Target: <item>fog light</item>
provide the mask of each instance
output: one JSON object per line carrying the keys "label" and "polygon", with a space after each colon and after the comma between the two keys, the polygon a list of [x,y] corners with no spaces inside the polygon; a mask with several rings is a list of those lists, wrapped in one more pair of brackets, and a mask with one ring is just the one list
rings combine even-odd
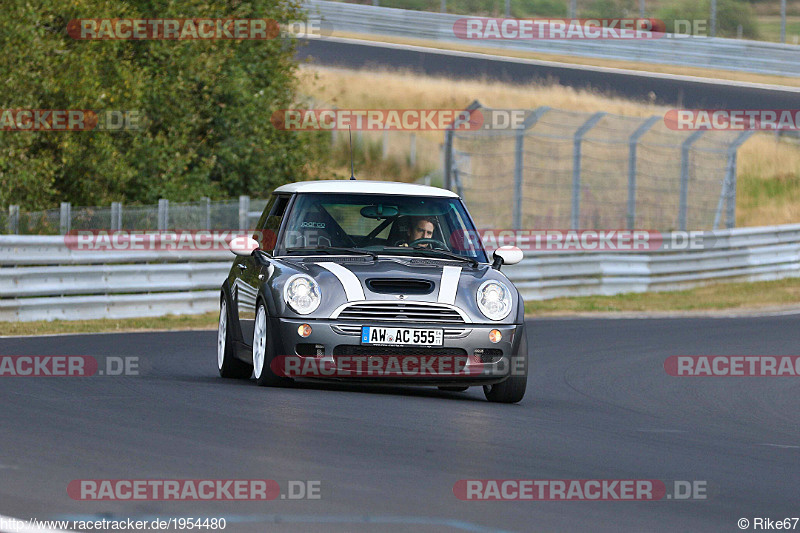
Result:
{"label": "fog light", "polygon": [[297,331],[299,336],[304,337],[304,338],[310,336],[312,329],[310,325],[306,324],[303,324],[299,326]]}
{"label": "fog light", "polygon": [[502,334],[499,330],[495,329],[494,329],[490,331],[489,336],[489,340],[493,343],[497,343],[501,341],[502,339]]}

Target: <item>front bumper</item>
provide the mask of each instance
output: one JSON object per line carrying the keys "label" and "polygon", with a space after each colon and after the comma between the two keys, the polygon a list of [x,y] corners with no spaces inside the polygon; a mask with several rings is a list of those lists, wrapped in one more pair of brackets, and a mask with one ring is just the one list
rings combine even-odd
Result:
{"label": "front bumper", "polygon": [[[486,385],[502,382],[516,371],[522,371],[520,360],[528,360],[524,324],[432,324],[382,321],[364,324],[335,320],[314,320],[271,318],[270,323],[278,359],[293,359],[295,367],[315,369],[326,368],[333,371],[320,376],[320,372],[300,373],[297,378],[392,383],[414,383],[432,385]],[[367,345],[361,343],[361,325],[407,328],[432,328],[444,330],[443,346],[438,347],[406,347]],[[298,326],[309,324],[313,332],[306,338],[299,335]],[[489,332],[494,329],[501,331],[502,339],[496,343],[489,341]]]}

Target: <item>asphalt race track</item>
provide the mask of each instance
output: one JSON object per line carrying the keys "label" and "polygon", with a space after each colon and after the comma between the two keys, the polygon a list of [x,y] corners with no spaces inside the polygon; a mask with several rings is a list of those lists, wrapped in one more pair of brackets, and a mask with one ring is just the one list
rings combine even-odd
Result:
{"label": "asphalt race track", "polygon": [[[227,517],[229,531],[422,531],[661,532],[738,531],[737,519],[800,517],[800,378],[680,378],[667,376],[662,364],[669,355],[797,355],[798,316],[736,319],[532,320],[528,329],[533,372],[525,399],[518,405],[488,404],[479,389],[455,394],[424,388],[306,385],[293,389],[263,389],[253,383],[219,379],[215,365],[215,331],[0,338],[1,355],[138,356],[142,375],[126,377],[0,377],[0,515],[23,519],[59,517]],[[284,490],[290,480],[320,480],[322,499],[306,501],[236,502],[91,502],[70,500],[65,488],[73,479],[255,479],[275,479]],[[457,479],[659,479],[671,487],[674,480],[707,481],[706,500],[675,501],[471,502],[457,500],[452,490]]]}
{"label": "asphalt race track", "polygon": [[379,67],[394,69],[401,68],[429,75],[440,75],[459,79],[470,78],[477,79],[488,78],[520,84],[533,82],[550,84],[554,83],[575,88],[597,90],[612,95],[639,100],[648,100],[653,95],[655,103],[686,108],[730,109],[750,109],[756,104],[763,109],[795,109],[800,98],[800,89],[791,87],[759,86],[722,80],[718,81],[665,74],[655,74],[616,69],[533,61],[499,56],[465,53],[347,39],[326,38],[305,40],[298,52],[299,59],[308,59],[315,64],[359,69]]}

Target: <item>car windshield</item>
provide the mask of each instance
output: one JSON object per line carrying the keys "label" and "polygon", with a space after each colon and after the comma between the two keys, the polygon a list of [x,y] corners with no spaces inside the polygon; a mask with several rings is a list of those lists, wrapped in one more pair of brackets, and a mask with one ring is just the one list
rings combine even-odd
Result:
{"label": "car windshield", "polygon": [[460,199],[452,198],[363,194],[330,194],[308,193],[298,195],[287,217],[276,247],[276,254],[311,253],[361,253],[366,252],[397,255],[410,255],[440,258],[466,259],[486,263],[487,259],[474,227]]}

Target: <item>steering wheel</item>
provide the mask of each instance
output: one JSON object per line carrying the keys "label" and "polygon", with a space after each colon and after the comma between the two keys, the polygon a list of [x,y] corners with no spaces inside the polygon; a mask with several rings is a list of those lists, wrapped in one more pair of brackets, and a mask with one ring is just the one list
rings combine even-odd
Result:
{"label": "steering wheel", "polygon": [[[437,239],[429,238],[422,238],[409,242],[408,245],[411,249],[419,245],[429,244],[432,249],[438,249],[448,251],[446,244],[444,242]],[[397,246],[403,244],[404,240],[400,240],[394,245]]]}

